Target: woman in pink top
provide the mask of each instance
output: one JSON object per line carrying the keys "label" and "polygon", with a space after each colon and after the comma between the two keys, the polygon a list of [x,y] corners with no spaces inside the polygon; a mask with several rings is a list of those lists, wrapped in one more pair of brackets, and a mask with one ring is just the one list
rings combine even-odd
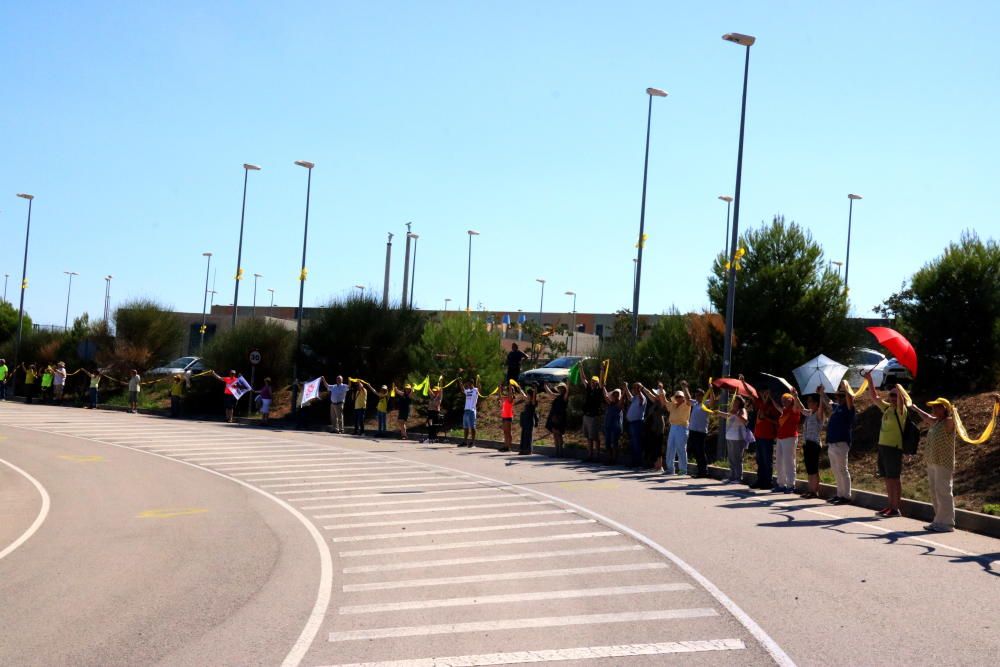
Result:
{"label": "woman in pink top", "polygon": [[501,387],[499,397],[501,404],[501,409],[502,429],[504,440],[504,445],[500,452],[509,452],[512,445],[512,422],[514,415],[514,401],[515,395],[513,387],[509,386]]}

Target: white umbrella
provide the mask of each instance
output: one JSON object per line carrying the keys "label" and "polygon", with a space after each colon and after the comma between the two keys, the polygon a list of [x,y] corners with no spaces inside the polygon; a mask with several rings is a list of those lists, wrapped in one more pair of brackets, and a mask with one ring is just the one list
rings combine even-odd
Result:
{"label": "white umbrella", "polygon": [[815,358],[807,362],[793,371],[794,376],[802,394],[809,394],[814,393],[817,387],[822,385],[826,391],[831,392],[837,391],[847,371],[848,367],[821,354]]}
{"label": "white umbrella", "polygon": [[890,360],[887,357],[871,368],[869,372],[871,373],[875,388],[879,388],[883,385],[887,368]]}

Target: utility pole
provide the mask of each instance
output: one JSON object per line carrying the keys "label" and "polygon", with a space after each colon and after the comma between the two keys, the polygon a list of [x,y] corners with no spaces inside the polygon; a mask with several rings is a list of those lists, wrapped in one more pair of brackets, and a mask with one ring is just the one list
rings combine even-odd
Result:
{"label": "utility pole", "polygon": [[406,308],[408,303],[409,273],[410,271],[410,253],[412,237],[410,231],[413,222],[406,222],[407,232],[404,259],[404,271],[401,308]]}
{"label": "utility pole", "polygon": [[392,245],[393,234],[389,231],[386,247],[385,271],[384,280],[383,297],[382,302],[383,308],[388,309],[389,305],[389,294],[390,272]]}

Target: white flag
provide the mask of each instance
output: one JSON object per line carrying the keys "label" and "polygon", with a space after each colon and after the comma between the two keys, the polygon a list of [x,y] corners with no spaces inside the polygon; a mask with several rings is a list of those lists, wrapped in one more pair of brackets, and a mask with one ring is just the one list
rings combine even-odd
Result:
{"label": "white flag", "polygon": [[317,398],[320,390],[321,379],[319,377],[304,384],[300,401],[300,407]]}
{"label": "white flag", "polygon": [[244,395],[252,390],[252,388],[248,382],[240,375],[237,379],[237,381],[231,384],[229,388],[231,393],[237,401]]}

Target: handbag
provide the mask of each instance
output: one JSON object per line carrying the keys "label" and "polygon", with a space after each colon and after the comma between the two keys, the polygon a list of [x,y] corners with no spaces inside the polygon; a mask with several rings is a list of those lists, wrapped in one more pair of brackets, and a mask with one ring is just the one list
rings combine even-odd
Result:
{"label": "handbag", "polygon": [[747,446],[755,443],[756,439],[751,429],[750,429],[745,425],[743,426],[744,436],[744,440]]}
{"label": "handbag", "polygon": [[902,447],[903,453],[907,455],[915,455],[918,450],[920,435],[919,430],[914,422],[908,416],[905,420],[905,425],[900,421],[898,413],[894,408],[889,408],[892,409],[901,433]]}

